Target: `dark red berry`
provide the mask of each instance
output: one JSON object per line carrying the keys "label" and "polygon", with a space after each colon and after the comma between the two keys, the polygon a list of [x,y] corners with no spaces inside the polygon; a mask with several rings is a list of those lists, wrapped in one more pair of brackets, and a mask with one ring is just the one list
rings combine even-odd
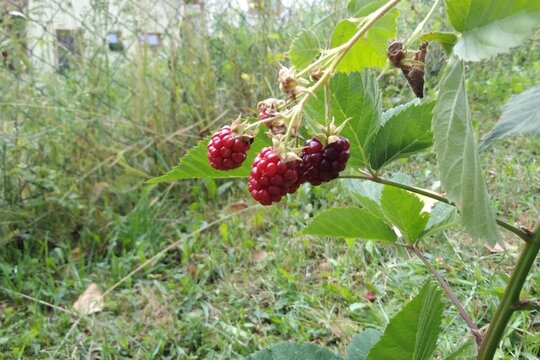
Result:
{"label": "dark red berry", "polygon": [[[262,121],[272,118],[276,116],[277,112],[273,107],[269,107],[263,104],[259,105],[259,110],[258,119]],[[268,121],[264,123],[269,129],[271,126],[272,121]]]}
{"label": "dark red berry", "polygon": [[231,127],[227,125],[223,127],[213,135],[207,146],[207,156],[210,163],[213,168],[219,170],[230,170],[240,167],[247,156],[247,152],[250,148],[250,142],[242,138],[238,138],[233,135],[231,131]]}
{"label": "dark red berry", "polygon": [[307,141],[302,153],[302,159],[300,167],[301,178],[302,177],[313,185],[319,185],[324,182],[327,182],[338,177],[340,172],[344,170],[350,155],[349,150],[350,145],[348,139],[341,137],[338,141],[328,144],[325,148],[317,138],[313,138]]}
{"label": "dark red berry", "polygon": [[299,160],[284,162],[274,150],[270,147],[265,147],[261,151],[254,160],[250,174],[248,188],[253,198],[264,206],[280,201],[282,197],[288,193],[293,193],[299,186],[298,182],[299,176],[298,172]]}

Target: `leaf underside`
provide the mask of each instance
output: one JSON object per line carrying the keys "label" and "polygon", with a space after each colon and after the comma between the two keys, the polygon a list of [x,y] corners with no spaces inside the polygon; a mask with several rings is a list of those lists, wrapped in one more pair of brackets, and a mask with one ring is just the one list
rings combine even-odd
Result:
{"label": "leaf underside", "polygon": [[540,112],[538,109],[538,102],[540,98],[540,85],[527,90],[520,94],[512,96],[505,106],[500,119],[492,130],[483,140],[480,147],[480,151],[484,150],[497,140],[513,135],[536,135],[540,134]]}
{"label": "leaf underside", "polygon": [[447,193],[448,199],[456,205],[460,213],[464,226],[473,237],[484,239],[493,244],[500,238],[486,188],[474,137],[473,132],[465,87],[463,62],[452,56],[440,84],[440,89],[434,111],[433,124],[433,135],[441,182],[443,187]]}
{"label": "leaf underside", "polygon": [[512,48],[519,45],[533,34],[534,29],[540,26],[540,2],[536,0],[446,0],[447,10],[450,21],[453,27],[462,34],[454,47],[454,51],[460,59],[467,61],[479,61],[507,51]]}

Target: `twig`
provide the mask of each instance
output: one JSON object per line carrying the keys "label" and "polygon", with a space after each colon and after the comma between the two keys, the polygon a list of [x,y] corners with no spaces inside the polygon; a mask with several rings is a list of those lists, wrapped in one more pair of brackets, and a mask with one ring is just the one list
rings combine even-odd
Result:
{"label": "twig", "polygon": [[53,304],[47,302],[33,297],[13,290],[2,287],[0,287],[0,290],[2,290],[8,293],[9,293],[20,296],[24,298],[41,304],[51,308],[55,310],[61,311],[68,314],[73,315],[77,315],[76,313],[69,310]]}
{"label": "twig", "polygon": [[[450,205],[456,206],[446,198],[440,195],[430,191],[423,189],[411,186],[406,185],[392,181],[369,175],[346,175],[344,176],[340,176],[340,178],[347,179],[356,179],[367,180],[378,183],[400,188],[421,195],[431,198]],[[496,219],[496,223],[500,226],[510,231],[527,243],[531,242],[532,238],[531,234],[520,229],[500,219]]]}
{"label": "twig", "polygon": [[516,311],[525,311],[536,310],[540,310],[540,300],[523,300],[512,307]]}
{"label": "twig", "polygon": [[470,330],[475,340],[478,350],[483,342],[483,336],[481,332],[477,326],[473,322],[471,318],[455,294],[439,272],[436,270],[417,247],[413,245],[410,247],[412,250],[420,259],[426,266],[429,270],[435,277],[440,284],[442,288],[447,294],[458,310],[461,316],[466,323]]}
{"label": "twig", "polygon": [[512,315],[515,311],[515,306],[520,303],[519,298],[521,291],[533,264],[540,250],[540,231],[536,228],[531,241],[526,243],[522,250],[519,258],[495,313],[491,321],[483,343],[478,353],[478,360],[492,360],[504,334],[505,330]]}

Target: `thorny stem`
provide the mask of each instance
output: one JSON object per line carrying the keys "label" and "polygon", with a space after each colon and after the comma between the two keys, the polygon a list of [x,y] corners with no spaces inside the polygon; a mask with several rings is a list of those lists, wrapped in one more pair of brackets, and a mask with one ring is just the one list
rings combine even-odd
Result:
{"label": "thorny stem", "polygon": [[[344,178],[357,179],[367,180],[399,188],[431,198],[450,205],[455,205],[446,198],[436,193],[423,189],[406,185],[392,181],[369,175],[347,175],[343,176],[340,176],[340,178]],[[500,219],[496,219],[497,224],[502,227],[512,232],[523,240],[527,243],[532,241],[532,237],[530,233],[524,231]]]}
{"label": "thorny stem", "polygon": [[478,354],[478,360],[488,360],[492,359],[500,343],[505,330],[510,319],[516,308],[520,303],[519,297],[525,281],[538,254],[540,249],[540,231],[537,227],[533,234],[532,241],[526,243],[523,249],[498,307],[493,317],[484,340]]}
{"label": "thorny stem", "polygon": [[461,316],[466,323],[472,334],[475,340],[478,349],[480,349],[483,339],[481,332],[477,326],[473,322],[471,318],[449,285],[444,279],[440,273],[436,270],[417,247],[413,245],[410,248],[426,266],[429,270],[435,277],[441,286],[458,310]]}
{"label": "thorny stem", "polygon": [[[511,231],[525,241],[525,245],[521,253],[499,305],[492,319],[485,337],[479,347],[477,360],[492,360],[500,343],[505,330],[512,315],[516,311],[521,310],[524,303],[519,300],[521,290],[535,260],[540,250],[540,218],[532,231],[527,232],[513,226],[501,220],[497,219],[498,225]],[[347,178],[367,180],[383,184],[400,188],[452,205],[449,200],[439,195],[429,191],[383,179],[369,175],[357,175],[355,176],[343,176],[340,178]],[[473,332],[476,340],[477,335]]]}

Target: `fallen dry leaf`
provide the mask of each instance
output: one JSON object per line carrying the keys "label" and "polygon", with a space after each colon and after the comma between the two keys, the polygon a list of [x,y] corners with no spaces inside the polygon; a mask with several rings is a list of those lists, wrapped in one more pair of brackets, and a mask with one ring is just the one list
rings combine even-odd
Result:
{"label": "fallen dry leaf", "polygon": [[268,253],[267,252],[263,250],[264,251],[256,251],[252,252],[251,257],[253,261],[259,261],[263,260],[268,257]]}
{"label": "fallen dry leaf", "polygon": [[104,306],[103,296],[101,291],[98,286],[93,282],[78,298],[73,305],[74,310],[81,315],[89,315],[98,312],[102,311]]}

